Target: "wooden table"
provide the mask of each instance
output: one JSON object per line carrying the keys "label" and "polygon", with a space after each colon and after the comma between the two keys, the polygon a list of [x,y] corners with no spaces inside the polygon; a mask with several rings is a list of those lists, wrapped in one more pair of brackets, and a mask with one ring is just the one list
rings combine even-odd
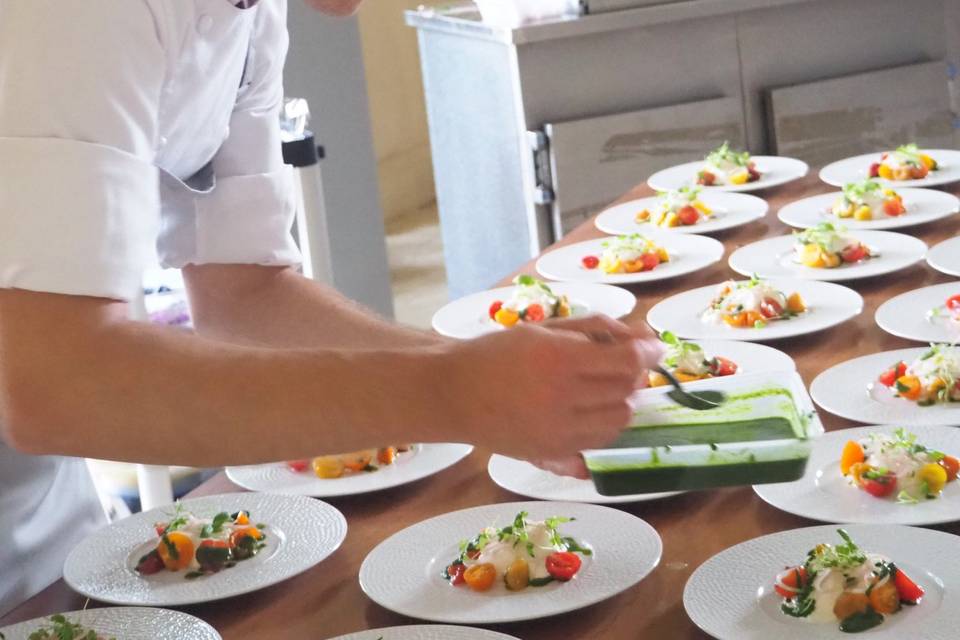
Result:
{"label": "wooden table", "polygon": [[[311,571],[256,594],[183,609],[212,623],[227,640],[254,638],[324,638],[358,630],[416,622],[380,608],[363,595],[356,575],[366,554],[389,535],[429,517],[466,507],[524,499],[497,487],[487,476],[486,467],[491,450],[479,445],[472,455],[456,467],[412,485],[365,496],[330,500],[349,521],[349,532],[341,549]],[[647,520],[661,535],[665,547],[660,566],[637,586],[607,601],[581,611],[544,620],[493,627],[526,640],[555,640],[559,638],[601,638],[608,640],[650,638],[675,640],[708,638],[687,618],[681,601],[684,585],[692,571],[715,553],[757,536],[815,523],[779,511],[761,501],[749,487],[690,493],[659,501],[617,507]],[[820,371],[855,356],[916,345],[886,334],[873,323],[876,307],[894,294],[952,279],[920,264],[898,274],[852,283],[866,300],[863,314],[833,330],[778,342],[774,344],[793,356],[807,385]],[[759,239],[785,234],[789,230],[774,217],[777,210],[790,201],[831,190],[813,176],[759,195],[769,199],[771,211],[764,220],[718,235],[728,252]],[[724,260],[703,272],[664,282],[632,288],[639,303],[627,322],[642,324],[648,307],[666,296],[735,276]],[[85,602],[60,581],[1,619],[0,626],[42,615],[81,608]],[[954,236],[960,228],[960,215],[947,220],[908,230],[931,245]],[[192,495],[206,495],[239,490],[220,474],[196,490]],[[570,234],[560,245],[602,236],[590,222]],[[828,431],[854,424],[820,412]],[[651,194],[643,185],[630,192],[625,199]],[[960,534],[960,524],[942,528]],[[533,273],[531,262],[522,271]]]}

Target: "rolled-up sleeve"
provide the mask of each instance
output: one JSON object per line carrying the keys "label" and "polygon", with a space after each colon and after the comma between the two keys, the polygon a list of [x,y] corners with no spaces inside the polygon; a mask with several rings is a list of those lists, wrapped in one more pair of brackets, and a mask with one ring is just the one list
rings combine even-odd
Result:
{"label": "rolled-up sleeve", "polygon": [[57,0],[0,0],[0,287],[123,299],[134,297],[144,268],[155,261],[155,242],[159,227],[158,174],[153,162],[157,128],[157,108],[166,62],[149,4],[135,0],[101,0],[95,3]]}

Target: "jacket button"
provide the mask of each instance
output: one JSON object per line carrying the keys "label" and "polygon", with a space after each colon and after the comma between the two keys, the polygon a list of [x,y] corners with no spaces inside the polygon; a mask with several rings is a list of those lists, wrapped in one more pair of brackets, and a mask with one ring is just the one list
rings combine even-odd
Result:
{"label": "jacket button", "polygon": [[209,32],[213,25],[213,18],[209,15],[204,14],[199,17],[196,28],[199,34],[204,35]]}

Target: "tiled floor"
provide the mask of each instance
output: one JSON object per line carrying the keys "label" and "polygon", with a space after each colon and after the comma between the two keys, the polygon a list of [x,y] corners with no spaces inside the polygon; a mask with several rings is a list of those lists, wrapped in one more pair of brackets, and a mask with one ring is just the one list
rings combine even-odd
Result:
{"label": "tiled floor", "polygon": [[394,297],[396,319],[400,322],[422,328],[429,328],[432,314],[448,301],[448,296],[439,225],[435,205],[387,221],[386,225],[388,254]]}

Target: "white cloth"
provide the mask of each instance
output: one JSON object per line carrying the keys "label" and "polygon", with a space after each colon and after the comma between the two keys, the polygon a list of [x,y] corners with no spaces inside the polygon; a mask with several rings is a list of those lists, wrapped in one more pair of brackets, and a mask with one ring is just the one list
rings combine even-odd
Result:
{"label": "white cloth", "polygon": [[[282,69],[287,47],[286,0],[263,0],[247,10],[225,0],[0,0],[0,287],[131,300],[141,285],[142,272],[160,257],[164,266],[211,263],[297,264],[300,258],[290,232],[294,212],[291,173],[282,163],[278,116],[282,98]],[[23,456],[0,444],[0,583],[0,612],[7,610],[59,577],[66,553],[98,523],[100,509],[81,461]]]}

